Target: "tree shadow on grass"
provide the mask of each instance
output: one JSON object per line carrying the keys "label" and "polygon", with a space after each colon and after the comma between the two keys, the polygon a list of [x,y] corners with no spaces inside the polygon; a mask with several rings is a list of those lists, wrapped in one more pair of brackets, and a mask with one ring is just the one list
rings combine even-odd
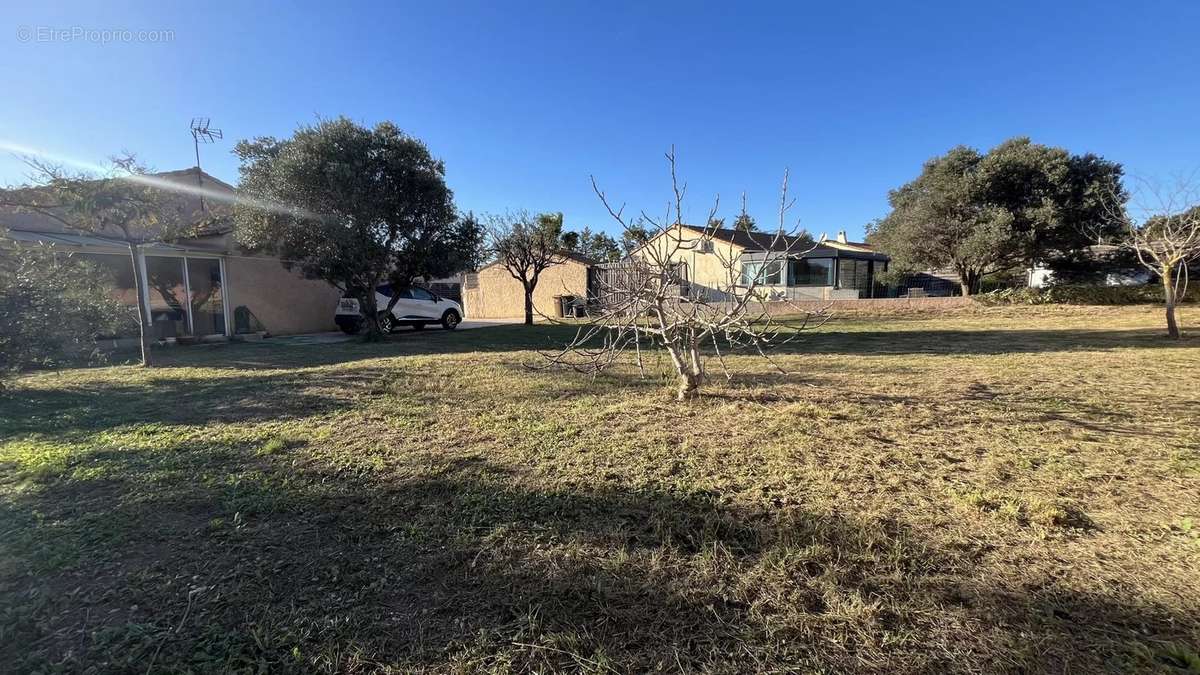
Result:
{"label": "tree shadow on grass", "polygon": [[1200,626],[1184,607],[1169,608],[1076,594],[1054,586],[1002,592],[979,574],[981,548],[967,541],[954,547],[932,543],[899,521],[734,504],[712,491],[590,482],[543,484],[511,467],[495,465],[476,455],[449,456],[436,466],[408,467],[392,475],[323,466],[298,451],[264,457],[232,445],[216,453],[184,447],[162,449],[166,465],[119,452],[79,460],[93,471],[42,477],[0,503],[0,527],[8,543],[0,559],[0,658],[20,670],[60,662],[67,670],[145,671],[151,658],[162,671],[262,669],[277,671],[438,670],[674,672],[771,670],[892,672],[1118,670],[1154,663],[1137,645],[1187,640]]}
{"label": "tree shadow on grass", "polygon": [[[164,354],[160,359],[162,365],[265,370],[321,366],[391,357],[448,354],[527,352],[558,349],[570,342],[577,330],[572,325],[499,326],[460,332],[426,332],[419,335],[397,335],[378,343],[347,342],[323,345],[295,345],[270,341],[182,348]],[[1200,346],[1200,338],[1188,337],[1180,341],[1169,340],[1156,329],[1101,330],[1079,329],[1026,330],[996,329],[965,330],[932,328],[928,330],[841,331],[825,328],[806,333],[776,350],[781,354],[838,354],[863,355],[882,354],[979,355],[1107,350],[1128,348],[1152,349]]]}

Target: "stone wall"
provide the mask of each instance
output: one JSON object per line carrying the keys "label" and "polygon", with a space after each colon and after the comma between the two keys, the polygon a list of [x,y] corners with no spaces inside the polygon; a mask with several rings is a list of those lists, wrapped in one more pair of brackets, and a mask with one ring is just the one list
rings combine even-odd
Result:
{"label": "stone wall", "polygon": [[770,302],[764,304],[771,315],[780,316],[793,314],[800,310],[816,310],[827,307],[832,312],[900,313],[911,312],[936,312],[971,306],[976,303],[972,297],[953,296],[947,297],[882,298],[868,299],[851,299],[824,301]]}

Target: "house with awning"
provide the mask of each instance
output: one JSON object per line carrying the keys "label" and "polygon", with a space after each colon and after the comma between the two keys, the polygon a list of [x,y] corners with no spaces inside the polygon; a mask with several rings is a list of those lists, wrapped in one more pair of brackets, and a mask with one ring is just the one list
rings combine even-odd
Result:
{"label": "house with awning", "polygon": [[[140,246],[146,260],[143,283],[157,340],[226,338],[241,333],[264,332],[277,335],[336,330],[333,319],[340,292],[325,281],[306,279],[278,258],[242,249],[234,239],[229,219],[209,217],[213,209],[228,208],[235,195],[234,187],[194,167],[189,169],[152,174],[155,178],[186,187],[173,198],[189,201],[185,210],[211,224],[200,226],[192,236],[166,242],[149,243]],[[74,256],[108,272],[113,296],[131,305],[136,305],[133,264],[128,244],[114,237],[75,232],[48,214],[6,206],[0,209],[0,256],[6,246],[45,246],[58,253]]]}

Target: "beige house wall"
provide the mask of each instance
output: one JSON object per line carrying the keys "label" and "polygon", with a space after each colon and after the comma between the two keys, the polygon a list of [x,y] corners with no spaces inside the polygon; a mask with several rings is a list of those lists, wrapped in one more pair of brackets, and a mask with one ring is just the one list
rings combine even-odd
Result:
{"label": "beige house wall", "polygon": [[[464,284],[462,293],[465,314],[472,318],[511,318],[524,316],[524,294],[522,285],[501,265],[494,264],[481,269],[476,275],[477,282],[473,288]],[[549,267],[541,273],[533,294],[535,317],[539,314],[552,317],[557,315],[556,297],[566,295],[586,296],[588,266],[578,261],[569,259],[564,263]]]}
{"label": "beige house wall", "polygon": [[234,308],[245,305],[272,335],[280,335],[338,330],[333,320],[341,294],[339,290],[324,281],[305,279],[299,273],[285,269],[278,259],[270,258],[227,257],[225,261],[228,288],[227,299],[232,320]]}
{"label": "beige house wall", "polygon": [[728,293],[730,284],[729,267],[731,260],[735,283],[741,271],[740,258],[744,248],[735,244],[712,238],[713,250],[710,254],[702,252],[697,244],[686,246],[687,242],[698,242],[702,237],[701,233],[689,228],[674,227],[652,239],[632,254],[647,260],[669,260],[674,263],[683,262],[687,264],[689,280],[692,284]]}

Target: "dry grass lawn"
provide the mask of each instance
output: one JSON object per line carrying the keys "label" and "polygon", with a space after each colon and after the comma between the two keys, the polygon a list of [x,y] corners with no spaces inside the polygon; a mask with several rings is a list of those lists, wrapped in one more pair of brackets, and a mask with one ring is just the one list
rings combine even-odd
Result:
{"label": "dry grass lawn", "polygon": [[[780,358],[792,374],[780,375],[752,356],[736,357],[737,378],[714,383],[699,402],[677,406],[665,379],[638,380],[631,369],[602,377],[527,371],[536,347],[563,340],[562,328],[512,326],[453,333],[399,334],[386,344],[315,346],[252,344],[178,349],[153,371],[124,366],[35,374],[19,379],[0,401],[0,666],[14,671],[645,672],[1200,672],[1200,338],[1166,341],[1154,308],[995,308],[924,317],[849,318],[832,323]],[[1200,313],[1188,307],[1183,325],[1200,325]]]}

